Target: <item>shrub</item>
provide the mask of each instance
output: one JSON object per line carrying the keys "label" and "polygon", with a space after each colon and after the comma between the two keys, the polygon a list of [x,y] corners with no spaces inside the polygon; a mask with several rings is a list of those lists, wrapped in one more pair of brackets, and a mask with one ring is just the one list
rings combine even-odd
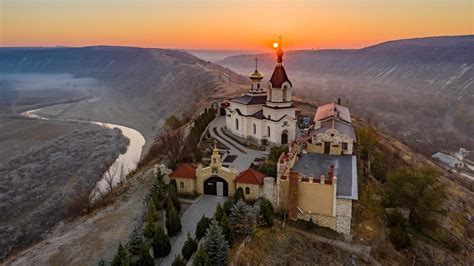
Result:
{"label": "shrub", "polygon": [[407,221],[400,211],[396,210],[393,211],[387,215],[387,224],[389,228],[394,227],[398,225],[399,226],[404,229],[407,225]]}
{"label": "shrub", "polygon": [[271,148],[270,153],[268,157],[268,161],[269,160],[273,162],[278,162],[278,160],[282,153],[284,152],[288,153],[289,149],[287,146],[275,146]]}
{"label": "shrub", "polygon": [[185,260],[189,260],[194,252],[197,250],[197,243],[191,236],[189,232],[188,231],[187,239],[182,249],[182,253],[183,257]]}
{"label": "shrub", "polygon": [[233,197],[234,203],[235,203],[241,200],[241,201],[245,201],[245,195],[242,187],[239,187],[235,192]]}
{"label": "shrub", "polygon": [[154,254],[156,258],[160,258],[164,257],[169,254],[171,250],[171,246],[168,235],[166,235],[166,234],[161,226],[158,226],[157,230],[152,242]]}
{"label": "shrub", "polygon": [[167,231],[169,236],[174,236],[178,234],[181,230],[182,226],[181,225],[180,218],[175,208],[172,206],[170,211],[168,213],[166,220],[166,225]]}
{"label": "shrub", "polygon": [[186,266],[186,263],[185,263],[180,255],[179,255],[175,256],[175,257],[172,263],[172,266]]}
{"label": "shrub", "polygon": [[138,228],[135,228],[132,232],[127,243],[127,249],[129,253],[133,255],[137,255],[139,254],[142,247],[142,237],[140,232]]}
{"label": "shrub", "polygon": [[205,249],[208,255],[210,264],[213,265],[227,265],[228,242],[226,241],[221,228],[217,223],[218,222],[213,221],[207,231],[206,238],[204,244]]}
{"label": "shrub", "polygon": [[399,225],[396,226],[391,228],[390,229],[389,234],[389,238],[392,243],[395,247],[397,249],[402,250],[400,249],[405,249],[411,246],[411,239],[408,233]]}
{"label": "shrub", "polygon": [[210,266],[210,263],[209,258],[207,254],[202,245],[200,245],[193,262],[193,266]]}
{"label": "shrub", "polygon": [[130,265],[130,260],[128,255],[126,251],[123,247],[121,243],[119,243],[118,251],[117,252],[111,264],[113,266],[126,266]]}
{"label": "shrub", "polygon": [[165,126],[170,129],[173,130],[178,128],[182,125],[182,121],[176,116],[174,115],[172,115],[168,117],[165,122]]}
{"label": "shrub", "polygon": [[259,165],[258,170],[266,175],[266,176],[277,177],[277,163],[272,161],[266,161]]}
{"label": "shrub", "polygon": [[312,230],[316,228],[316,224],[314,222],[312,217],[311,216],[309,221],[306,221],[305,225],[305,229],[308,230]]}
{"label": "shrub", "polygon": [[266,226],[271,227],[273,226],[274,214],[274,210],[272,205],[270,201],[266,199],[262,199],[262,201],[260,205],[259,214],[261,220],[263,224],[268,225]]}
{"label": "shrub", "polygon": [[211,221],[211,220],[203,215],[197,225],[195,235],[196,235],[196,239],[199,240],[204,236],[205,236],[206,232],[210,225]]}

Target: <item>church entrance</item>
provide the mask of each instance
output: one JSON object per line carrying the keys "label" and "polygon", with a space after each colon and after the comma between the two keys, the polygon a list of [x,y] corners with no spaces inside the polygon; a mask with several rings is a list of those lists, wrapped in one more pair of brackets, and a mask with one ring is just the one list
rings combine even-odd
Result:
{"label": "church entrance", "polygon": [[282,132],[281,139],[281,144],[288,144],[288,134],[286,130]]}
{"label": "church entrance", "polygon": [[228,196],[228,183],[222,178],[218,176],[212,176],[205,180],[205,181],[203,185],[204,187],[204,194],[222,196]]}

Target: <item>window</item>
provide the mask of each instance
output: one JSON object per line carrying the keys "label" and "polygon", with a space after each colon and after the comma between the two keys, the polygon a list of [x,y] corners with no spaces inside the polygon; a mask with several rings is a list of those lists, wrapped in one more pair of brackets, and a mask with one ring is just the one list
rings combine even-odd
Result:
{"label": "window", "polygon": [[239,128],[239,123],[238,119],[235,119],[235,127],[237,131]]}
{"label": "window", "polygon": [[247,187],[245,189],[245,194],[250,194],[250,189],[251,188]]}
{"label": "window", "polygon": [[184,182],[181,181],[180,184],[180,188],[183,189],[184,189]]}
{"label": "window", "polygon": [[270,137],[270,128],[268,125],[267,130],[267,136]]}
{"label": "window", "polygon": [[344,142],[342,144],[342,149],[344,150],[348,150],[348,143]]}
{"label": "window", "polygon": [[256,124],[253,124],[253,134],[256,134]]}
{"label": "window", "polygon": [[257,87],[259,90],[260,87],[260,83],[257,83]]}

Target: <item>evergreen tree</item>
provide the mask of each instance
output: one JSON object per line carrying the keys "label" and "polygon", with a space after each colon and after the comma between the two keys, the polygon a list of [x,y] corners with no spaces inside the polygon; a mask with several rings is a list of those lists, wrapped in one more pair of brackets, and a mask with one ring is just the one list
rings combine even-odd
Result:
{"label": "evergreen tree", "polygon": [[245,201],[245,197],[244,192],[242,187],[239,187],[235,192],[233,197],[234,203],[238,202],[240,200]]}
{"label": "evergreen tree", "polygon": [[237,203],[235,203],[231,209],[231,213],[230,218],[232,230],[235,236],[237,237],[250,235],[253,231],[256,225],[256,218],[252,212],[251,208],[247,205],[240,199]]}
{"label": "evergreen tree", "polygon": [[207,254],[202,245],[200,245],[193,262],[193,266],[210,266],[210,263],[209,258]]}
{"label": "evergreen tree", "polygon": [[222,228],[224,236],[225,234],[225,238],[229,243],[229,245],[231,245],[233,241],[233,235],[230,221],[226,213],[224,211],[220,224]]}
{"label": "evergreen tree", "polygon": [[180,212],[181,208],[181,205],[178,198],[177,193],[173,188],[171,185],[168,190],[167,206],[166,204],[167,210],[168,210],[170,205],[169,204],[170,200],[171,201],[178,212]]}
{"label": "evergreen tree", "polygon": [[168,213],[166,220],[166,225],[167,231],[169,236],[174,236],[178,234],[181,230],[181,225],[180,218],[174,206],[172,206],[170,211]]}
{"label": "evergreen tree", "polygon": [[134,265],[139,266],[154,266],[154,260],[149,251],[150,247],[144,243],[143,242],[140,251],[140,257],[136,264]]}
{"label": "evergreen tree", "polygon": [[196,233],[195,231],[196,239],[199,240],[204,236],[205,236],[206,232],[210,225],[211,221],[211,220],[203,215],[202,216],[196,227]]}
{"label": "evergreen tree", "polygon": [[214,220],[207,231],[206,238],[204,244],[205,249],[209,257],[210,265],[227,265],[228,242],[225,240],[225,236],[223,235],[221,227]]}
{"label": "evergreen tree", "polygon": [[232,199],[229,198],[224,202],[223,207],[224,212],[228,215],[230,215],[230,210],[232,207],[234,203]]}
{"label": "evergreen tree", "polygon": [[161,226],[158,226],[157,230],[152,242],[154,254],[156,258],[160,258],[164,257],[169,254],[171,250],[171,246],[169,238],[166,234]]}
{"label": "evergreen tree", "polygon": [[175,258],[172,263],[172,266],[186,266],[186,263],[185,263],[180,255],[176,255],[178,256],[175,256]]}
{"label": "evergreen tree", "polygon": [[177,183],[175,179],[173,177],[170,181],[169,186],[169,192],[175,192],[173,193],[177,194]]}
{"label": "evergreen tree", "polygon": [[266,199],[263,199],[260,205],[259,214],[259,216],[263,224],[268,225],[266,226],[271,227],[273,226],[274,214],[274,210],[272,205],[270,201]]}
{"label": "evergreen tree", "polygon": [[140,232],[138,228],[137,227],[132,231],[131,235],[130,235],[126,246],[128,251],[131,255],[137,255],[139,254],[142,247],[142,237]]}
{"label": "evergreen tree", "polygon": [[147,213],[147,218],[143,234],[147,237],[149,238],[153,238],[155,234],[156,230],[155,223],[155,219],[156,215],[154,212],[154,210],[150,211],[150,206],[152,206],[153,205],[149,205],[149,209]]}
{"label": "evergreen tree", "polygon": [[220,203],[218,203],[218,204],[215,211],[214,216],[214,217],[216,220],[216,221],[220,222],[223,215],[224,211]]}
{"label": "evergreen tree", "polygon": [[120,242],[119,245],[118,250],[111,264],[113,266],[126,266],[130,265],[130,262],[129,257],[126,250],[125,249]]}
{"label": "evergreen tree", "polygon": [[194,252],[197,250],[197,243],[191,236],[189,232],[188,231],[187,238],[187,239],[182,249],[182,253],[183,257],[185,260],[189,260]]}
{"label": "evergreen tree", "polygon": [[155,207],[159,207],[161,202],[162,200],[163,202],[165,192],[165,188],[163,180],[164,175],[162,174],[160,169],[158,169],[155,179],[155,180],[150,190],[150,197],[154,202],[155,203]]}

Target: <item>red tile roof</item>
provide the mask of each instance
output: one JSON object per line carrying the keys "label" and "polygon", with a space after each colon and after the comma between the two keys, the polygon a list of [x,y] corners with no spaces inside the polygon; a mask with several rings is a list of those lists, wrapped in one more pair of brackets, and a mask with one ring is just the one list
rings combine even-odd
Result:
{"label": "red tile roof", "polygon": [[257,170],[253,169],[254,168],[250,168],[244,171],[243,171],[236,177],[235,182],[238,183],[252,184],[263,185],[264,177],[265,179],[266,175]]}
{"label": "red tile roof", "polygon": [[192,164],[186,163],[182,163],[170,174],[171,177],[180,178],[196,179],[196,169]]}

